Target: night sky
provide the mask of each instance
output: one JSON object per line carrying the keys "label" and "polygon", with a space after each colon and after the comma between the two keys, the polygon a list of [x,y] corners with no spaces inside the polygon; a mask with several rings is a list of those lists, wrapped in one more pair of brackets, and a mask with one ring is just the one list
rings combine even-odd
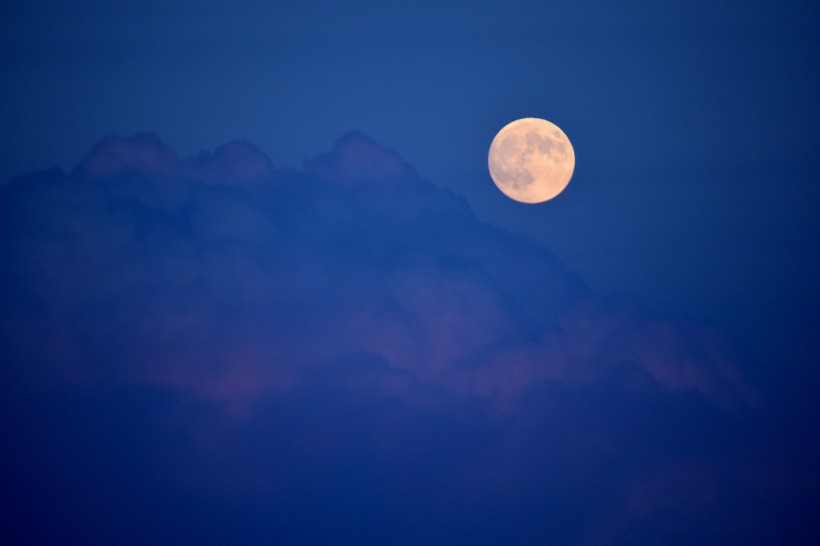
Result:
{"label": "night sky", "polygon": [[[604,1],[546,2],[115,1],[5,2],[0,8],[0,519],[1,544],[546,545],[820,544],[820,33],[820,9],[811,2]],[[577,162],[569,187],[553,201],[530,206],[507,199],[493,184],[486,165],[490,141],[505,124],[522,117],[547,118],[572,140]]]}

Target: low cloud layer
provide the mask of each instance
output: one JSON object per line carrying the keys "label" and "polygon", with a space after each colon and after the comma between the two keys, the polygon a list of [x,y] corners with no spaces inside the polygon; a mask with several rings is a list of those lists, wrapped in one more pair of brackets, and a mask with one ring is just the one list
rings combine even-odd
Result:
{"label": "low cloud layer", "polygon": [[[239,140],[189,160],[181,159],[153,134],[103,139],[70,174],[55,169],[21,177],[0,188],[0,328],[9,419],[4,425],[21,446],[9,455],[20,468],[5,480],[16,496],[17,532],[44,532],[25,507],[79,530],[93,542],[104,543],[146,517],[155,523],[139,530],[134,541],[213,541],[241,526],[245,542],[328,543],[579,543],[689,543],[695,534],[717,544],[727,536],[712,514],[719,513],[741,525],[745,513],[762,514],[790,476],[751,457],[732,459],[753,441],[737,424],[755,413],[758,399],[741,374],[731,339],[716,326],[657,315],[632,303],[596,295],[544,247],[476,219],[465,200],[424,180],[397,154],[354,132],[297,171],[278,170],[253,146]],[[171,521],[157,521],[155,495],[177,497]],[[54,500],[43,501],[30,479],[46,469],[53,478],[39,489]],[[221,522],[205,522],[202,534],[191,529],[212,509],[224,514]],[[107,513],[111,526],[99,528],[93,515]],[[774,536],[781,529],[773,522],[761,530]],[[86,507],[65,508],[72,497]]]}

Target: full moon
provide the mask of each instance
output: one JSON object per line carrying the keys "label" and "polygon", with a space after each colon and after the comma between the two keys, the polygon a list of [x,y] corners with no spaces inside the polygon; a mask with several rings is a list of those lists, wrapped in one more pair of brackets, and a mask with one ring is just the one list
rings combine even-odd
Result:
{"label": "full moon", "polygon": [[492,141],[489,152],[488,161],[490,174],[497,187],[506,195],[516,201],[533,204],[547,201],[555,197],[563,191],[568,184],[573,174],[575,163],[575,156],[573,148],[567,136],[560,128],[548,121],[536,118],[524,118],[512,122],[501,129]]}

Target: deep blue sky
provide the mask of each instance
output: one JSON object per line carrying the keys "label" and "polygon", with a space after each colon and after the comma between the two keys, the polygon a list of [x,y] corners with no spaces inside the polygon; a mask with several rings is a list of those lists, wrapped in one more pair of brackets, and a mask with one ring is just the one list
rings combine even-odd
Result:
{"label": "deep blue sky", "polygon": [[[108,524],[89,540],[103,543],[132,531],[158,496],[178,499],[168,519],[189,522],[216,513],[212,537],[247,528],[247,539],[326,544],[340,532],[354,542],[399,542],[377,520],[412,543],[537,543],[549,537],[569,543],[693,543],[697,535],[722,544],[735,532],[795,543],[817,531],[801,514],[817,498],[818,342],[820,294],[820,102],[820,10],[810,2],[378,2],[102,2],[5,2],[0,9],[0,169],[3,215],[3,345],[10,432],[21,442],[9,465],[21,537],[45,514],[83,536],[112,497]],[[486,153],[500,127],[519,117],[543,117],[559,125],[573,141],[577,162],[574,180],[558,199],[535,207],[511,202],[495,189],[487,173]],[[119,476],[126,491],[144,482],[169,488],[131,497],[105,489]],[[95,457],[71,447],[72,439],[42,427],[73,429]],[[144,539],[172,541],[167,521],[146,532]],[[179,440],[147,450],[160,428]],[[194,480],[182,468],[190,464],[214,480]],[[86,489],[71,481],[76,474],[103,484]],[[64,509],[76,492],[89,508]],[[275,526],[251,514],[277,512]],[[115,430],[126,430],[117,446],[106,443]],[[87,418],[102,412],[113,416],[103,424]],[[216,151],[232,139],[251,142]],[[454,479],[451,466],[473,470]],[[596,429],[575,438],[567,429]],[[238,447],[208,451],[224,441]],[[315,441],[293,430],[314,430]]]}
{"label": "deep blue sky", "polygon": [[[655,304],[744,324],[739,329],[761,327],[765,318],[746,308],[738,316],[719,304],[766,297],[771,308],[787,314],[806,296],[818,297],[813,279],[820,275],[812,248],[816,240],[818,107],[819,46],[816,37],[817,9],[804,2],[483,2],[466,5],[439,1],[392,5],[377,2],[85,2],[5,3],[2,19],[3,85],[2,116],[3,178],[55,164],[72,168],[91,145],[104,135],[152,130],[180,154],[191,155],[235,138],[249,139],[279,166],[296,167],[350,129],[360,130],[406,157],[424,176],[467,197],[479,216],[526,233],[551,247],[571,267],[604,292],[624,290]],[[579,153],[575,182],[559,202],[542,207],[521,207],[500,199],[486,174],[485,154],[494,133],[509,120],[527,116],[546,117],[566,130]]]}

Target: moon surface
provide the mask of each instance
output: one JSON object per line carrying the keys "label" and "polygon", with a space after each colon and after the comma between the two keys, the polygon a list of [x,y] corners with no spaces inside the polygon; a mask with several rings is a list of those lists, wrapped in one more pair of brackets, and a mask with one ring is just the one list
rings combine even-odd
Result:
{"label": "moon surface", "polygon": [[497,187],[506,195],[516,201],[533,204],[547,201],[555,197],[563,191],[568,184],[574,172],[575,156],[573,148],[567,136],[560,128],[548,121],[536,118],[524,118],[512,122],[501,129],[493,140],[489,151],[488,162],[490,174]]}

